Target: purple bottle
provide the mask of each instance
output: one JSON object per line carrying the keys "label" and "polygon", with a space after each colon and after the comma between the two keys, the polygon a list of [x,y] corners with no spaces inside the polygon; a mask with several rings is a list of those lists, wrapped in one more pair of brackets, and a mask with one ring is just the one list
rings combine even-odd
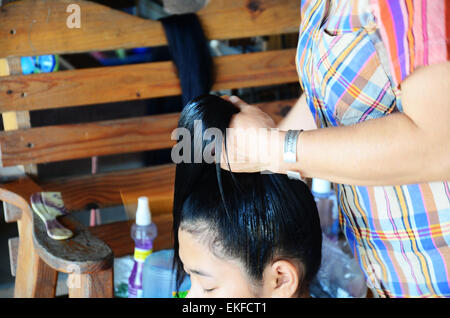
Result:
{"label": "purple bottle", "polygon": [[128,298],[142,298],[143,291],[142,280],[142,272],[145,260],[152,252],[153,246],[153,241],[157,235],[157,229],[155,224],[151,220],[151,214],[147,197],[139,197],[136,215],[136,223],[132,225],[131,233],[132,237],[135,242],[134,263],[129,279],[128,286]]}

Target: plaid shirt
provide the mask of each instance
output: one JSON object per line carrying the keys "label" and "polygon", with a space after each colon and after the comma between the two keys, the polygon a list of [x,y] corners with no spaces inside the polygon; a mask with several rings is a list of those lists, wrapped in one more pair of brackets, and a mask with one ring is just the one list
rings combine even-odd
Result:
{"label": "plaid shirt", "polygon": [[[402,111],[399,84],[419,66],[442,62],[449,60],[450,2],[442,0],[303,0],[301,8],[301,23],[296,62],[301,85],[307,97],[307,101],[319,127],[350,125]],[[381,297],[450,297],[449,273],[450,257],[450,185],[448,181],[396,186],[356,186],[341,184],[335,184],[339,203],[341,227],[362,269],[366,275],[369,287]]]}

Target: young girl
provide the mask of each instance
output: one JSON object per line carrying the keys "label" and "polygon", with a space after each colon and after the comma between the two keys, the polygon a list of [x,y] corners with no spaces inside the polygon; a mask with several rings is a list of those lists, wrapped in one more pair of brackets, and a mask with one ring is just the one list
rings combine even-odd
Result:
{"label": "young girl", "polygon": [[[300,181],[291,180],[283,175],[252,173],[241,173],[237,174],[221,169],[218,163],[196,163],[192,161],[177,163],[175,187],[174,209],[175,267],[177,271],[178,288],[186,274],[190,275],[191,285],[188,297],[309,297],[309,284],[316,274],[320,266],[322,237],[318,214],[314,199],[307,185]],[[178,126],[187,129],[191,134],[191,160],[196,150],[203,154],[209,143],[205,140],[196,145],[202,149],[195,149],[194,139],[199,137],[194,131],[194,121],[200,120],[202,124],[201,135],[209,128],[218,128],[224,136],[232,115],[238,112],[237,108],[229,102],[217,96],[207,95],[193,100],[183,109]]]}

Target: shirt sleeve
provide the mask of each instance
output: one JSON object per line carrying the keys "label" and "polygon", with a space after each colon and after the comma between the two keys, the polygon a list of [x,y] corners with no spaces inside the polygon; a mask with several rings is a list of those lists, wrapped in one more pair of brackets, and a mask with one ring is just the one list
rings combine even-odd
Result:
{"label": "shirt sleeve", "polygon": [[374,16],[381,39],[384,45],[387,56],[385,60],[386,65],[389,70],[394,86],[398,87],[404,79],[419,67],[429,65],[440,63],[450,60],[450,1],[446,0],[370,0],[372,12]]}

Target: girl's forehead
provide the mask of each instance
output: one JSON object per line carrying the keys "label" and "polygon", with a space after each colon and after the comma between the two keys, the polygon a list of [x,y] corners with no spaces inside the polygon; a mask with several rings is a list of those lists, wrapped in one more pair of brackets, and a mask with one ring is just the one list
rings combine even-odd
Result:
{"label": "girl's forehead", "polygon": [[221,277],[226,273],[231,274],[237,274],[242,275],[243,269],[240,263],[233,259],[220,258],[213,254],[208,244],[203,242],[195,237],[195,234],[192,234],[180,228],[178,232],[179,244],[179,252],[180,258],[186,268],[190,270],[193,269],[205,272],[210,273],[214,276]]}

